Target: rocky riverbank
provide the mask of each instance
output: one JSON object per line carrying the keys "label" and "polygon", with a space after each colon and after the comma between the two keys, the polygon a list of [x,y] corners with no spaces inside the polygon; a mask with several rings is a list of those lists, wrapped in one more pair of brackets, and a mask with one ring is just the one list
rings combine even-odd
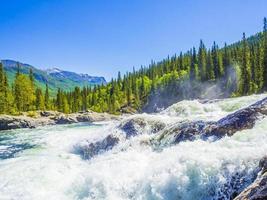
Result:
{"label": "rocky riverbank", "polygon": [[260,171],[256,180],[242,192],[233,200],[266,200],[267,198],[267,156],[264,157],[264,159],[263,157],[259,163],[259,167]]}
{"label": "rocky riverbank", "polygon": [[39,111],[35,112],[34,116],[27,116],[27,114],[19,115],[21,116],[0,115],[0,130],[5,130],[23,128],[35,128],[39,126],[51,125],[62,124],[69,124],[81,122],[96,122],[110,120],[117,119],[120,117],[113,115],[111,115],[106,113],[102,113],[90,112],[92,111],[78,113],[68,114],[64,114],[59,112],[53,111]]}

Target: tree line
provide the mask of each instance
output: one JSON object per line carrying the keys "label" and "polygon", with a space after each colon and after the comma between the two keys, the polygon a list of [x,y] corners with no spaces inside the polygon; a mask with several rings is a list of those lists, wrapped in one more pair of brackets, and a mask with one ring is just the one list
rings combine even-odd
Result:
{"label": "tree line", "polygon": [[[44,92],[34,84],[34,76],[32,70],[29,71],[29,75],[21,74],[19,63],[14,83],[10,87],[8,84],[7,76],[1,63],[0,66],[0,113],[13,113],[32,110],[55,110],[66,113],[90,110],[98,112],[103,112],[116,113],[141,110],[145,106],[151,102],[155,96],[163,96],[167,97],[172,95],[180,99],[189,98],[192,92],[199,93],[199,84],[208,82],[213,83],[223,80],[223,86],[225,90],[231,90],[231,96],[239,96],[262,92],[267,90],[267,21],[264,17],[264,22],[263,31],[251,37],[247,38],[244,32],[241,41],[230,45],[226,44],[221,48],[214,42],[211,48],[207,48],[201,39],[198,49],[194,47],[188,51],[165,59],[159,62],[152,61],[148,67],[142,67],[137,71],[133,68],[132,72],[127,72],[123,77],[119,71],[117,78],[111,80],[108,84],[91,87],[76,88],[72,91],[64,91],[59,88],[55,97],[50,97],[48,84]],[[189,82],[191,86],[190,91],[184,87],[185,82]]]}

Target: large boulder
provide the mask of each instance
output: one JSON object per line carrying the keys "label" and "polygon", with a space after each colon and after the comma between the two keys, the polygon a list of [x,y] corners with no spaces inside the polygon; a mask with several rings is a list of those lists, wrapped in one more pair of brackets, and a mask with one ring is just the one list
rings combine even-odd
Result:
{"label": "large boulder", "polygon": [[158,119],[153,118],[149,118],[142,116],[136,116],[138,117],[130,118],[129,118],[123,121],[122,122],[118,127],[120,129],[125,132],[126,138],[128,138],[141,134],[143,134],[144,132],[149,133],[156,133],[162,130],[166,127],[166,124],[160,120]]}
{"label": "large boulder", "polygon": [[158,120],[154,119],[149,119],[143,116],[139,116],[132,118],[128,118],[120,123],[117,127],[118,129],[123,131],[118,131],[117,134],[122,134],[120,135],[115,135],[111,134],[107,136],[103,139],[98,141],[89,143],[89,141],[87,144],[76,147],[76,153],[80,154],[85,159],[89,159],[94,156],[103,152],[113,149],[119,142],[121,137],[128,139],[137,135],[142,134],[146,131],[151,133],[155,133],[158,132],[166,127],[166,124]]}
{"label": "large boulder", "polygon": [[266,200],[267,198],[267,156],[266,156],[259,162],[259,166],[260,170],[259,174],[256,180],[242,192],[233,200]]}
{"label": "large boulder", "polygon": [[29,117],[22,116],[22,117],[11,116],[5,115],[1,115],[0,118],[0,130],[16,129],[19,128],[34,128],[39,125],[35,122],[35,120]]}
{"label": "large boulder", "polygon": [[254,126],[256,121],[261,118],[267,116],[267,98],[265,98],[247,107],[230,114],[223,118],[215,122],[194,121],[192,122],[188,121],[184,122],[180,122],[172,125],[169,127],[165,128],[159,136],[157,136],[150,141],[153,143],[163,145],[167,143],[170,144],[176,144],[183,141],[191,141],[198,138],[205,140],[212,138],[214,140],[219,139],[225,136],[231,136],[238,131],[246,129],[250,129]]}
{"label": "large boulder", "polygon": [[197,121],[191,122],[187,121],[185,122],[179,122],[168,127],[162,131],[159,135],[155,136],[155,138],[152,138],[151,142],[155,144],[164,145],[176,144],[183,141],[192,141],[200,137],[200,134],[207,125],[207,124],[212,122]]}
{"label": "large boulder", "polygon": [[217,122],[205,127],[202,134],[204,137],[215,136],[220,138],[226,135],[231,136],[238,131],[240,131],[246,129],[250,129],[254,127],[256,120],[267,115],[267,98],[265,98],[248,107],[237,111],[223,118],[218,121]]}
{"label": "large boulder", "polygon": [[113,135],[108,135],[108,136],[103,139],[103,140],[95,142],[96,143],[90,143],[85,145],[79,146],[75,147],[76,153],[81,154],[84,159],[89,159],[94,156],[100,153],[105,152],[112,149],[119,141],[119,138]]}

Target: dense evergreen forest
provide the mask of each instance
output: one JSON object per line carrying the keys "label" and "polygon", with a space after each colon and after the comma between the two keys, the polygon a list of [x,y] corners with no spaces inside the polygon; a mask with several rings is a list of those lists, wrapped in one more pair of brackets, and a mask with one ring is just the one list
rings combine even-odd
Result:
{"label": "dense evergreen forest", "polygon": [[241,41],[231,45],[226,44],[221,48],[214,42],[210,50],[208,49],[201,40],[198,50],[194,47],[188,51],[165,59],[156,63],[152,61],[148,67],[143,67],[139,70],[126,73],[123,77],[118,72],[118,77],[107,84],[94,87],[86,87],[80,88],[76,87],[73,91],[64,91],[59,88],[56,97],[49,97],[49,85],[44,92],[35,85],[32,71],[27,75],[21,73],[19,63],[15,80],[12,85],[8,85],[8,80],[1,63],[0,66],[0,113],[15,114],[26,111],[43,110],[55,110],[66,113],[90,110],[98,112],[104,112],[115,113],[137,111],[144,109],[147,110],[152,110],[159,106],[165,106],[179,100],[193,98],[208,95],[209,91],[205,91],[215,86],[221,89],[214,97],[239,96],[263,92],[267,90],[267,22],[265,17],[263,31],[247,39],[244,32]]}

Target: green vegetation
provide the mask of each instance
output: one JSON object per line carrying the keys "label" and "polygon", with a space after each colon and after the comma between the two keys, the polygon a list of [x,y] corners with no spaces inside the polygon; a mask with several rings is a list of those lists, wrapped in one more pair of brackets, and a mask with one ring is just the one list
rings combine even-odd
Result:
{"label": "green vegetation", "polygon": [[173,98],[178,99],[192,98],[202,93],[200,85],[207,83],[212,84],[220,83],[224,95],[239,96],[262,92],[267,90],[267,22],[265,17],[263,32],[246,39],[245,32],[241,41],[231,45],[225,45],[221,48],[214,42],[211,48],[208,50],[201,39],[198,51],[194,48],[185,53],[181,53],[177,56],[168,57],[160,62],[156,63],[152,61],[148,67],[143,67],[139,70],[126,73],[122,78],[119,72],[118,77],[106,85],[91,87],[85,87],[81,88],[77,87],[72,91],[65,91],[59,88],[55,98],[50,97],[47,83],[44,91],[35,84],[33,73],[30,68],[29,76],[21,74],[19,64],[14,82],[9,87],[7,77],[2,65],[0,63],[0,113],[5,113],[14,114],[21,111],[38,110],[57,110],[66,113],[82,111],[89,109],[98,112],[118,113],[129,110],[140,110],[150,104],[156,98],[169,99]]}
{"label": "green vegetation", "polygon": [[98,77],[86,75],[82,75],[72,72],[67,71],[63,71],[58,69],[42,70],[27,64],[21,63],[11,60],[1,60],[0,62],[2,62],[5,72],[7,76],[9,85],[13,84],[15,80],[17,71],[17,65],[20,64],[20,73],[28,76],[31,70],[34,75],[35,81],[35,86],[39,88],[43,91],[46,89],[46,83],[49,87],[50,97],[56,97],[57,89],[60,88],[65,91],[70,91],[77,87],[89,86],[93,87],[102,83],[105,83],[105,79],[102,77]]}

